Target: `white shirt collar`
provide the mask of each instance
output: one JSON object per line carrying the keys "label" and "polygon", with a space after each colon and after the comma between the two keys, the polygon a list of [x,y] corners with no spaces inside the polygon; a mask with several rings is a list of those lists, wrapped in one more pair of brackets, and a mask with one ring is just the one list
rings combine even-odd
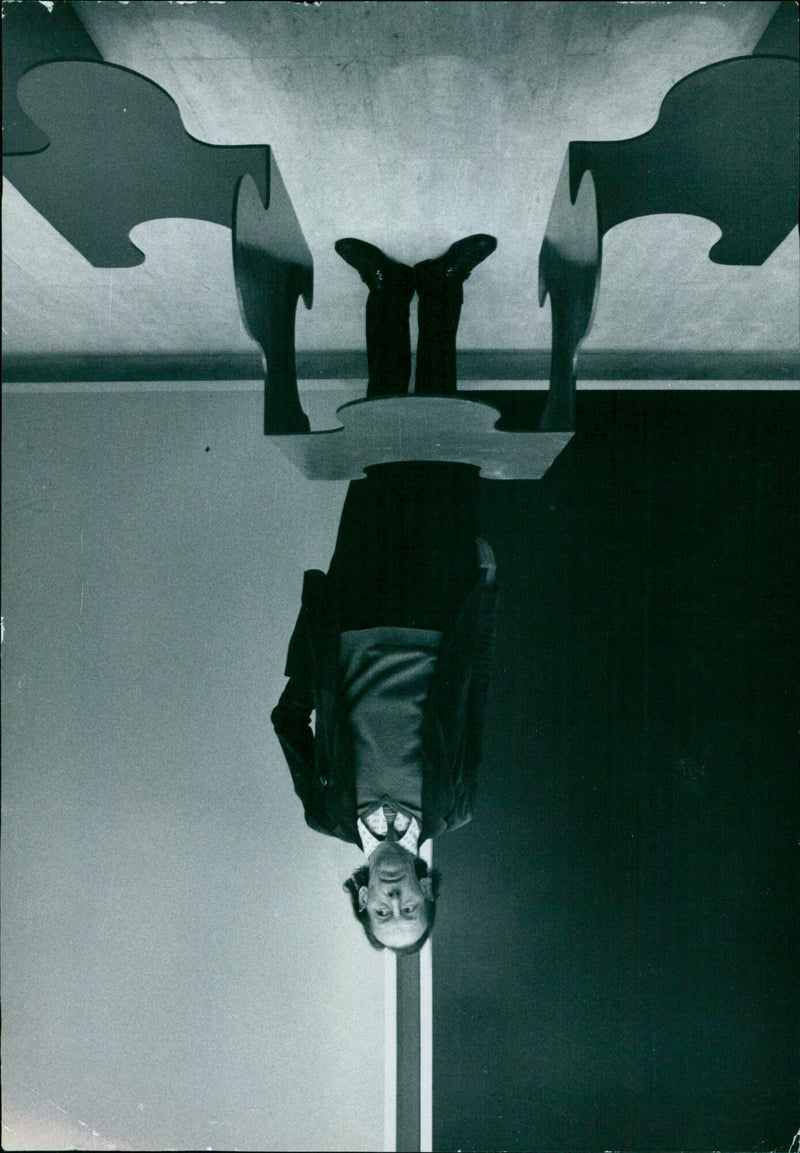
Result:
{"label": "white shirt collar", "polygon": [[[387,830],[387,821],[382,805],[367,817],[372,829],[363,821],[359,818],[357,822],[357,828],[365,855],[369,859],[374,851],[383,841],[383,836]],[[399,833],[405,820],[409,820],[408,826],[403,834],[396,843],[416,857],[418,850],[418,846],[421,829],[418,821],[414,818],[408,818],[404,813],[398,813],[395,822],[395,828]]]}

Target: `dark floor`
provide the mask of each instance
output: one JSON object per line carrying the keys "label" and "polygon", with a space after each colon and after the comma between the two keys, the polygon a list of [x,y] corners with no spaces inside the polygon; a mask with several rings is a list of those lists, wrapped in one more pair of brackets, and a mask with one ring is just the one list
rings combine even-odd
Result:
{"label": "dark floor", "polygon": [[438,1150],[787,1150],[797,1127],[798,1019],[797,818],[798,706],[798,457],[800,406],[797,393],[605,392],[580,396],[578,434],[542,482],[482,484],[482,530],[497,553],[503,600],[478,807],[474,822],[434,844],[443,884],[434,951],[434,1148]]}

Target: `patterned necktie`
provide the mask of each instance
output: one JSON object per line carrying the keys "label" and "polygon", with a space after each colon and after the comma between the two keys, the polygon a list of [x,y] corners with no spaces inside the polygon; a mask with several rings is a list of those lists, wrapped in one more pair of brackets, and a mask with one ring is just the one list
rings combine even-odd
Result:
{"label": "patterned necktie", "polygon": [[387,828],[385,840],[396,842],[401,835],[396,828],[395,823],[398,815],[396,811],[387,805],[383,805],[383,809],[387,824]]}

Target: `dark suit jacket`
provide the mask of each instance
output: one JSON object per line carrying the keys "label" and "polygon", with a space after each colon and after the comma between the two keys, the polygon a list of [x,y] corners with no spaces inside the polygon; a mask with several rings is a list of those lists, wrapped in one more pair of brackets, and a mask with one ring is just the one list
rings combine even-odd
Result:
{"label": "dark suit jacket", "polygon": [[[301,610],[290,642],[285,672],[289,679],[271,718],[290,769],[296,792],[304,806],[306,823],[315,830],[359,845],[354,765],[343,717],[338,668],[339,630],[335,597],[330,593],[328,577],[318,569],[305,572]],[[425,707],[422,732],[423,780],[421,841],[461,825],[472,819],[478,766],[481,758],[484,714],[490,674],[496,609],[495,562],[490,546],[479,540],[481,575],[467,598],[451,632],[443,637]],[[316,713],[314,731],[311,727],[312,710]]]}

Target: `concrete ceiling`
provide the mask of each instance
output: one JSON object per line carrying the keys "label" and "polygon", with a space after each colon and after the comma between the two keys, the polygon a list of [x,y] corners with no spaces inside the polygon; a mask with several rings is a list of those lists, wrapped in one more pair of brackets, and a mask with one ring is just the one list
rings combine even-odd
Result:
{"label": "concrete ceiling", "polygon": [[[315,260],[315,309],[298,315],[298,347],[307,351],[363,348],[364,287],[332,249],[337,236],[360,235],[410,263],[440,252],[459,236],[482,230],[498,236],[498,250],[470,279],[459,337],[463,349],[547,349],[550,337],[549,310],[540,310],[536,297],[538,252],[565,149],[570,139],[620,139],[649,129],[666,92],[680,78],[703,65],[751,52],[777,7],[776,3],[455,3],[332,2],[164,3],[85,0],[73,6],[105,60],[136,70],[164,87],[178,103],[187,132],[212,144],[271,144]],[[146,254],[145,264],[129,269],[94,269],[4,180],[3,216],[4,350],[7,355],[238,354],[255,349],[238,318],[227,228],[194,220],[159,219],[136,227],[131,237]],[[660,216],[625,223],[607,235],[599,310],[587,349],[774,351],[796,348],[798,340],[798,247],[796,230],[760,269],[712,265],[706,255],[720,230],[700,217]]]}

